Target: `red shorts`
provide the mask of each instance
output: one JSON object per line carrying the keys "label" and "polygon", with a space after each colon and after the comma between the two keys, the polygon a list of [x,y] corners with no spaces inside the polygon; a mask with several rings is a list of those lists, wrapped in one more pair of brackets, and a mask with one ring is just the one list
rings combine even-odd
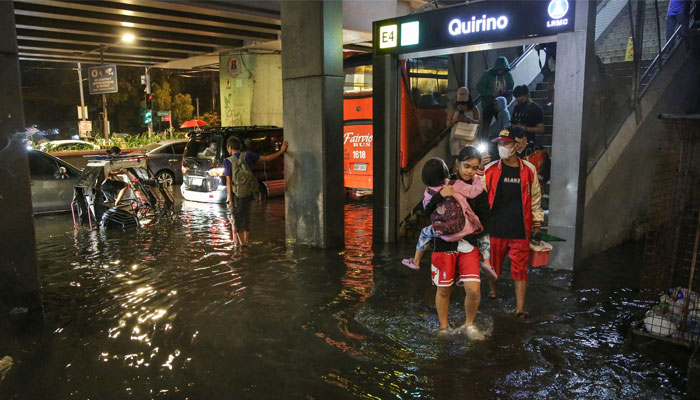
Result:
{"label": "red shorts", "polygon": [[499,238],[490,236],[491,252],[491,257],[490,261],[497,274],[500,276],[503,262],[507,253],[511,261],[511,275],[513,280],[518,281],[526,281],[528,277],[527,270],[527,264],[530,251],[529,241],[526,239],[511,239]]}
{"label": "red shorts", "polygon": [[432,280],[435,285],[443,287],[450,286],[454,283],[455,269],[457,269],[458,274],[457,284],[463,284],[463,282],[472,281],[480,282],[479,269],[479,253],[476,248],[469,253],[453,252],[433,252],[431,262]]}

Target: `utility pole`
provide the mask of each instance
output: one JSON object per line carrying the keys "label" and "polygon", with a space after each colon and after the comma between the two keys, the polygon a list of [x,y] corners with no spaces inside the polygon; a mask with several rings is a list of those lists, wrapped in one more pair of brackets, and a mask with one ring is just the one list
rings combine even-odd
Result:
{"label": "utility pole", "polygon": [[85,107],[83,86],[82,77],[81,63],[77,63],[78,82],[79,84],[80,101],[81,111],[81,120],[85,120],[87,119],[87,115],[83,111]]}
{"label": "utility pole", "polygon": [[[102,93],[102,98],[103,120],[103,133],[105,140],[109,140],[110,134],[109,129],[109,125],[108,114],[106,104],[106,95]],[[100,45],[100,59],[101,65],[104,65],[104,55],[105,45]]]}
{"label": "utility pole", "polygon": [[[151,95],[150,74],[150,67],[145,67],[145,86],[146,98],[147,98]],[[153,124],[152,119],[148,124],[148,136],[151,137],[153,133]],[[152,109],[147,110],[152,113]],[[148,101],[147,100],[146,104],[148,108]]]}
{"label": "utility pole", "polygon": [[200,118],[199,103],[199,98],[196,98],[196,118],[198,119]]}

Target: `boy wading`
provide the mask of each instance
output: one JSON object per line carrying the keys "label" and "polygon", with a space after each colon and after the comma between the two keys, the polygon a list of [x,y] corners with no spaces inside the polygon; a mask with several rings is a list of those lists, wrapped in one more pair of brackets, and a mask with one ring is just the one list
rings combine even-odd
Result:
{"label": "boy wading", "polygon": [[239,139],[235,137],[230,137],[227,142],[227,149],[231,156],[225,159],[223,165],[227,183],[228,203],[229,209],[233,210],[234,228],[234,235],[238,240],[240,244],[247,244],[249,235],[251,207],[253,199],[260,195],[258,181],[252,172],[252,167],[257,161],[267,162],[275,159],[285,152],[288,145],[285,140],[278,152],[268,155],[261,155],[251,152],[241,152],[242,145]]}
{"label": "boy wading", "polygon": [[[530,250],[529,241],[533,232],[539,231],[544,214],[540,206],[541,193],[537,174],[534,165],[517,157],[516,147],[525,145],[525,135],[522,129],[510,127],[503,130],[494,141],[498,142],[498,149],[500,160],[493,162],[487,166],[484,175],[491,211],[490,227],[491,263],[499,276],[506,253],[510,256],[511,264],[511,275],[515,285],[516,303],[516,316],[527,317],[524,307],[527,278],[527,263]],[[495,281],[490,281],[492,299],[497,295]]]}

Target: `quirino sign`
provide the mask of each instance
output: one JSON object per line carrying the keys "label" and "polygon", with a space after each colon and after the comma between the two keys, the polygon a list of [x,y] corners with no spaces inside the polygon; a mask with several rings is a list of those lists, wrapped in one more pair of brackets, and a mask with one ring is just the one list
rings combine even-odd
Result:
{"label": "quirino sign", "polygon": [[527,0],[505,1],[476,1],[472,3],[440,8],[430,11],[398,18],[374,22],[374,50],[376,54],[395,54],[410,53],[477,44],[507,41],[553,35],[574,30],[574,0]]}

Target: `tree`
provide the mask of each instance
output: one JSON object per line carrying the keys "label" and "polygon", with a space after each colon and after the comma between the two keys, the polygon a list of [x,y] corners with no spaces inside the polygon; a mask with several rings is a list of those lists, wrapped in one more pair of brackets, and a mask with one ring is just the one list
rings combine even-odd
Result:
{"label": "tree", "polygon": [[192,100],[190,94],[177,93],[174,97],[173,102],[172,112],[172,116],[178,123],[178,125],[186,120],[191,119],[194,111],[194,107],[192,104]]}
{"label": "tree", "polygon": [[172,109],[173,105],[173,99],[171,93],[171,89],[170,84],[166,81],[159,83],[153,83],[152,94],[153,96],[152,101],[152,105],[153,111],[168,111]]}
{"label": "tree", "polygon": [[214,127],[219,127],[221,124],[220,117],[218,113],[214,111],[210,112],[207,112],[202,115],[201,119],[206,122],[209,126]]}

